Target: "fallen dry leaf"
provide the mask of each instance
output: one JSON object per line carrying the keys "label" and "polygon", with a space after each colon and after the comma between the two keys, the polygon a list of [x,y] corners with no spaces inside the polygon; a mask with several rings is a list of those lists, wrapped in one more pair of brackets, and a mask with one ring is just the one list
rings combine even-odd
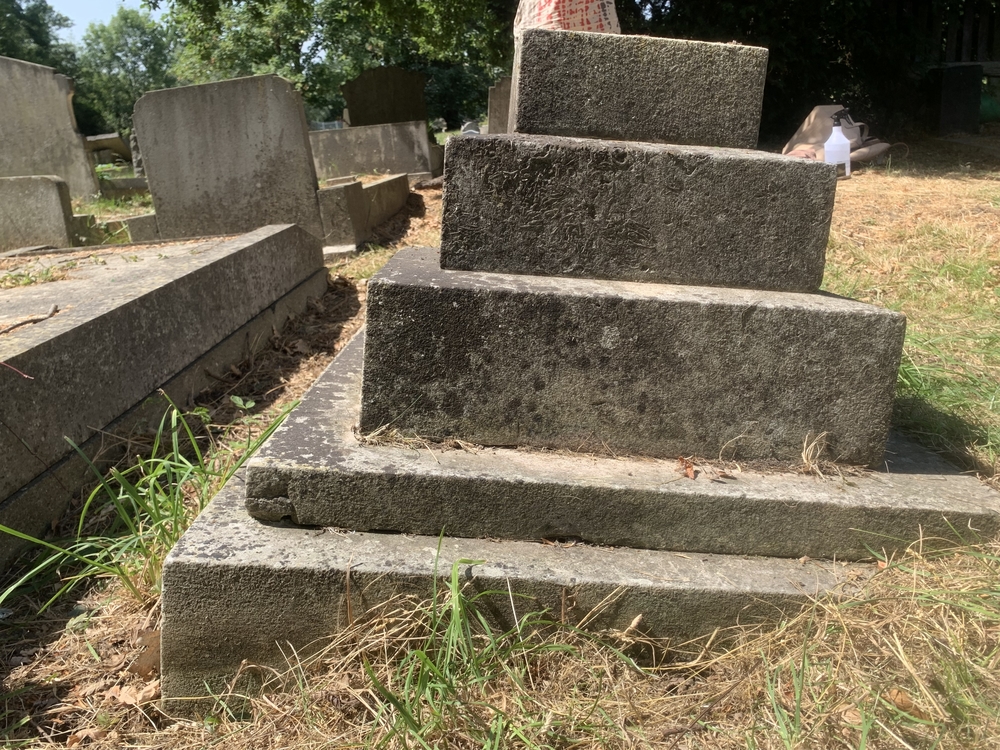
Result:
{"label": "fallen dry leaf", "polygon": [[137,638],[137,646],[142,649],[135,661],[129,666],[128,671],[138,675],[148,681],[158,672],[160,664],[160,632],[156,629],[140,631]]}
{"label": "fallen dry leaf", "polygon": [[72,734],[67,738],[67,747],[73,748],[79,746],[86,740],[99,740],[107,736],[107,730],[96,728],[88,728]]}
{"label": "fallen dry leaf", "polygon": [[885,693],[884,697],[899,710],[923,721],[932,721],[931,717],[925,712],[920,709],[906,692],[898,689],[891,689]]}
{"label": "fallen dry leaf", "polygon": [[692,462],[683,457],[679,457],[679,461],[682,473],[684,473],[688,478],[692,480],[696,478],[697,472]]}

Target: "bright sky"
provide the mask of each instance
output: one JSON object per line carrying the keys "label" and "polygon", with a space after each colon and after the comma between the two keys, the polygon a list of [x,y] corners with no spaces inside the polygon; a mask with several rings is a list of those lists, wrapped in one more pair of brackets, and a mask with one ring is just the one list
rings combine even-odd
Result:
{"label": "bright sky", "polygon": [[[74,23],[74,27],[60,31],[60,36],[63,40],[80,43],[89,24],[94,22],[107,23],[120,7],[142,8],[140,0],[47,0],[49,5],[61,14],[71,19]],[[160,17],[162,10],[162,3],[161,10],[153,13],[154,17]]]}

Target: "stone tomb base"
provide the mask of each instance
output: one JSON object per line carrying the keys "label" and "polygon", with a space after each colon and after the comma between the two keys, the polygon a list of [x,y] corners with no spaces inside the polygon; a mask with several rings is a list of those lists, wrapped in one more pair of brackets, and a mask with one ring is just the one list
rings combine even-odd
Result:
{"label": "stone tomb base", "polygon": [[[444,579],[459,560],[460,574],[470,591],[507,590],[530,597],[517,611],[544,608],[574,625],[614,592],[613,602],[588,627],[625,629],[639,613],[646,633],[686,640],[733,624],[775,619],[871,568],[850,563],[795,559],[804,556],[864,557],[868,549],[898,549],[921,536],[947,535],[970,526],[986,537],[1000,530],[997,494],[914,446],[894,437],[887,455],[889,470],[832,477],[737,472],[724,480],[705,472],[692,481],[678,472],[676,462],[497,449],[476,451],[361,445],[350,429],[357,422],[364,332],[341,353],[257,456],[213,501],[166,559],[163,588],[162,673],[164,703],[167,711],[189,713],[211,708],[208,691],[219,694],[240,670],[236,692],[256,687],[258,671],[239,668],[243,662],[283,667],[285,653],[306,653],[348,622],[348,594],[354,618],[400,593],[428,598],[435,575]],[[540,539],[576,535],[592,539],[600,533],[617,544],[635,541],[673,546],[674,551],[599,546],[540,544]],[[488,607],[502,626],[511,626],[507,593]],[[314,527],[252,518],[252,514],[273,519],[289,516]],[[756,556],[717,553],[738,548]],[[520,536],[520,541],[498,541],[502,535]]]}
{"label": "stone tomb base", "polygon": [[794,471],[761,473],[742,471],[725,478],[704,472],[693,481],[680,472],[677,459],[619,458],[546,451],[493,448],[464,450],[395,445],[362,445],[355,436],[361,389],[363,335],[356,338],[319,379],[293,415],[248,464],[246,503],[250,514],[267,522],[288,519],[304,525],[425,534],[518,539],[571,538],[598,544],[696,552],[844,559],[868,559],[872,549],[898,551],[922,536],[954,538],[953,529],[974,528],[985,537],[1000,532],[1000,500],[996,493],[905,439],[894,435],[879,471],[856,471],[824,479]]}

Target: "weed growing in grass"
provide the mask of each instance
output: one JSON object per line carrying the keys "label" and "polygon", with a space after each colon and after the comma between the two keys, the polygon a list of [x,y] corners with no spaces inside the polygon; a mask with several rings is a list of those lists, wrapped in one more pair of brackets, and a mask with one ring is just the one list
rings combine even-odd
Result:
{"label": "weed growing in grass", "polygon": [[77,452],[91,467],[99,483],[84,502],[73,537],[51,543],[0,524],[0,531],[44,548],[24,574],[0,594],[0,605],[25,591],[45,589],[53,575],[61,582],[38,612],[42,612],[82,582],[97,577],[115,577],[136,600],[144,601],[158,592],[163,559],[218,488],[226,482],[281,423],[294,404],[279,414],[255,439],[239,446],[216,445],[209,455],[202,452],[198,438],[184,415],[172,403],[159,424],[148,457],[138,456],[134,464],[123,470],[113,467],[105,477],[74,443]]}

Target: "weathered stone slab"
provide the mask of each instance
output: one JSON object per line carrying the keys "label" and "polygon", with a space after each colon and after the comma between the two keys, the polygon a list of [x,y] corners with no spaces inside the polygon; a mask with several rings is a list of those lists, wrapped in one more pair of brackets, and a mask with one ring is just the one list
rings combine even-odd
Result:
{"label": "weathered stone slab", "polygon": [[676,459],[656,460],[511,449],[449,450],[436,446],[371,445],[359,441],[353,431],[360,405],[362,345],[359,335],[316,382],[291,418],[248,463],[245,505],[252,516],[267,521],[291,519],[300,524],[360,530],[458,536],[518,539],[573,538],[599,544],[691,552],[844,559],[869,559],[873,548],[899,552],[921,537],[957,541],[954,529],[975,528],[984,539],[1000,531],[1000,495],[900,436],[893,436],[879,470],[824,477],[793,471],[730,470],[729,477],[719,477],[708,467],[691,480],[685,476]]}
{"label": "weathered stone slab", "polygon": [[34,378],[4,377],[1,410],[5,424],[16,426],[18,436],[0,430],[0,500],[6,498],[71,450],[65,437],[79,444],[139,401],[322,267],[320,241],[294,226],[267,227],[235,239],[107,250],[102,265],[77,260],[67,279],[0,292],[0,328],[29,317],[43,316],[56,304],[59,313],[36,324],[22,326],[0,337],[0,360]]}
{"label": "weathered stone slab", "polygon": [[[434,579],[449,577],[455,564],[468,594],[502,590],[503,595],[480,599],[483,610],[505,629],[514,627],[508,586],[516,597],[519,615],[547,608],[574,626],[611,595],[615,602],[588,621],[587,629],[625,628],[641,613],[643,633],[683,640],[736,624],[775,620],[798,609],[813,597],[862,572],[855,566],[768,558],[734,557],[578,546],[567,548],[527,542],[445,538],[391,534],[322,534],[315,530],[260,523],[248,517],[242,507],[239,476],[220,492],[169,554],[163,572],[161,653],[163,706],[169,713],[193,713],[218,704],[193,700],[219,694],[230,686],[238,692],[258,688],[256,670],[239,670],[243,662],[283,667],[290,648],[301,657],[322,647],[326,638],[348,623],[348,595],[354,619],[399,594],[430,598]],[[231,684],[238,670],[242,679]],[[472,565],[462,560],[483,560]]]}
{"label": "weathered stone slab", "polygon": [[[321,268],[163,384],[136,405],[78,446],[93,465],[103,472],[123,458],[126,448],[135,451],[131,436],[155,434],[169,405],[167,399],[185,412],[195,407],[195,397],[208,388],[218,385],[220,377],[237,364],[269,345],[274,329],[280,330],[289,317],[305,311],[309,298],[320,298],[326,292],[328,272]],[[73,496],[89,492],[97,482],[92,468],[75,451],[65,456],[0,503],[0,524],[36,536],[42,535],[61,517]],[[0,570],[30,545],[0,534]]]}
{"label": "weathered stone slab", "polygon": [[410,194],[409,180],[406,174],[396,174],[364,185],[363,192],[368,208],[366,219],[366,225],[369,237],[373,229],[398,213],[405,206]]}
{"label": "weathered stone slab", "polygon": [[452,137],[448,144],[441,247],[442,266],[451,269],[568,276],[810,292],[820,289],[836,187],[835,166],[755,151],[520,135]]}
{"label": "weathered stone slab", "polygon": [[151,213],[133,217],[130,217],[125,220],[129,233],[130,238],[133,243],[155,242],[161,239],[159,233],[155,213]]}
{"label": "weathered stone slab", "polygon": [[489,88],[488,97],[488,134],[502,134],[508,132],[509,115],[512,79],[508,76],[500,78],[495,85]]}
{"label": "weathered stone slab", "polygon": [[82,197],[98,194],[97,179],[88,159],[83,136],[78,132],[72,107],[73,81],[51,68],[0,56],[0,101],[3,105],[0,115],[0,177],[39,175],[55,175],[65,180],[73,197]]}
{"label": "weathered stone slab", "polygon": [[904,315],[836,296],[440,270],[436,250],[412,248],[399,252],[368,285],[368,324],[361,429],[367,433],[387,425],[410,434],[459,438],[484,445],[520,445],[674,457],[681,455],[717,456],[724,447],[742,458],[800,459],[805,437],[826,433],[830,458],[852,464],[876,464],[882,461],[905,325]]}
{"label": "weathered stone slab", "polygon": [[167,239],[242,233],[270,224],[295,223],[320,239],[323,231],[316,195],[317,185],[302,100],[291,83],[273,74],[149,92],[136,103],[133,120],[141,146],[144,166],[162,240]]}
{"label": "weathered stone slab", "polygon": [[317,175],[320,181],[360,173],[391,174],[429,172],[435,169],[434,153],[442,148],[429,140],[426,120],[416,121],[316,131],[310,131],[309,136]]}
{"label": "weathered stone slab", "polygon": [[38,245],[50,245],[54,247],[68,247],[72,245],[72,225],[73,215],[68,184],[57,176],[0,177],[0,252]]}
{"label": "weathered stone slab", "polygon": [[368,236],[366,230],[368,208],[361,182],[353,181],[320,189],[317,196],[324,227],[324,246],[345,245],[353,246],[364,241]]}
{"label": "weathered stone slab", "polygon": [[348,107],[351,127],[420,121],[426,123],[427,116],[424,92],[427,78],[421,73],[392,66],[385,66],[366,70],[340,88]]}
{"label": "weathered stone slab", "polygon": [[512,132],[635,141],[745,148],[756,147],[768,55],[766,49],[735,44],[723,44],[639,36],[555,31],[535,29],[525,31],[520,48],[519,75],[511,103]]}

